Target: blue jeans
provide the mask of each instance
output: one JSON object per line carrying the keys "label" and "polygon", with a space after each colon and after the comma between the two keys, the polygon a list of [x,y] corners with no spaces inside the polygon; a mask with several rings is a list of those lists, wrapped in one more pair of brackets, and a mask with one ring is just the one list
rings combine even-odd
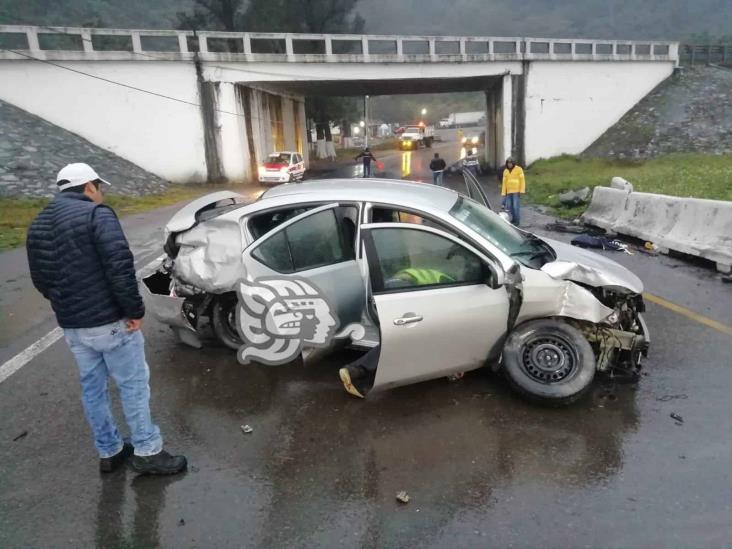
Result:
{"label": "blue jeans", "polygon": [[510,212],[512,219],[512,223],[518,227],[520,223],[520,193],[509,193],[504,198],[504,205],[506,209]]}
{"label": "blue jeans", "polygon": [[371,163],[364,163],[363,166],[363,177],[370,177],[371,175]]}
{"label": "blue jeans", "polygon": [[120,393],[122,406],[136,456],[148,456],[156,454],[162,450],[163,441],[159,429],[152,421],[149,405],[150,394],[149,381],[149,370],[144,351],[144,337],[140,331],[129,332],[123,320],[94,328],[64,329],[65,339],[76,360],[79,369],[84,411],[93,433],[95,445],[101,458],[111,457],[122,449],[123,440],[118,431],[111,412],[107,384],[109,376],[113,379]]}
{"label": "blue jeans", "polygon": [[444,185],[443,184],[443,171],[434,171],[433,174],[433,184],[440,186]]}

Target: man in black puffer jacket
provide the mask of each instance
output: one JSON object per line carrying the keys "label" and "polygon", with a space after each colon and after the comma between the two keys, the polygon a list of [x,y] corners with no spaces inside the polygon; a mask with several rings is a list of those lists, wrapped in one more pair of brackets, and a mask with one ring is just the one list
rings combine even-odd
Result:
{"label": "man in black puffer jacket", "polygon": [[[183,471],[187,464],[185,457],[171,455],[164,451],[159,428],[152,421],[149,405],[149,369],[145,359],[143,334],[140,330],[145,310],[138,288],[132,254],[114,210],[102,204],[101,184],[108,184],[87,164],[69,164],[58,173],[57,180],[59,193],[32,223],[28,233],[27,248],[31,277],[35,286],[50,302],[79,368],[85,414],[92,429],[102,472],[112,472],[134,452],[130,466],[137,472],[147,474],[173,474]],[[131,444],[124,442],[118,431],[111,413],[106,383],[111,375],[118,387],[125,416],[131,435]]]}

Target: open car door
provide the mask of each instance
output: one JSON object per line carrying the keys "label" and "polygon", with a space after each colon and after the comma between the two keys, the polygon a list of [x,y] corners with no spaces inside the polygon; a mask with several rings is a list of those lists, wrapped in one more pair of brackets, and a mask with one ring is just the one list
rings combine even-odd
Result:
{"label": "open car door", "polygon": [[466,371],[482,366],[506,331],[509,308],[509,295],[503,286],[504,274],[501,268],[478,250],[446,232],[430,227],[399,223],[364,224],[361,229],[367,257],[371,287],[371,314],[378,316],[381,349],[373,389],[383,389]]}
{"label": "open car door", "polygon": [[463,169],[463,175],[468,196],[472,199],[480,203],[490,209],[492,209],[488,198],[481,186],[480,183],[471,170],[467,169]]}

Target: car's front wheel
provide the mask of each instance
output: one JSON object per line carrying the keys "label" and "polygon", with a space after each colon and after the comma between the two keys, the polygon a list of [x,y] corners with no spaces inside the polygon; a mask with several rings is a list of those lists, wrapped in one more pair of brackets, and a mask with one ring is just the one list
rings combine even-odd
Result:
{"label": "car's front wheel", "polygon": [[217,338],[223,345],[232,349],[238,349],[243,343],[236,327],[236,310],[238,303],[238,299],[236,293],[227,293],[216,297],[213,303],[211,313],[211,320],[214,332]]}
{"label": "car's front wheel", "polygon": [[561,405],[576,401],[587,391],[593,381],[596,369],[596,363],[593,351],[588,341],[578,329],[562,321],[553,319],[542,319],[528,322],[518,326],[508,336],[503,352],[503,368],[511,386],[521,394],[533,400],[548,404]]}

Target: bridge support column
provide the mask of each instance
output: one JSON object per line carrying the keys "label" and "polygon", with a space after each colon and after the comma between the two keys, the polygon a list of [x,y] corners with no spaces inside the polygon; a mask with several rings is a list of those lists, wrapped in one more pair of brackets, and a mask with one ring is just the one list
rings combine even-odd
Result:
{"label": "bridge support column", "polygon": [[513,142],[513,79],[511,74],[503,75],[500,112],[501,114],[498,141],[500,145],[499,150],[499,166],[509,156],[513,154],[512,148]]}
{"label": "bridge support column", "polygon": [[249,151],[247,145],[247,126],[244,119],[244,111],[241,99],[238,95],[237,85],[233,83],[221,82],[218,85],[217,118],[217,125],[219,133],[218,140],[220,144],[220,161],[223,178],[230,181],[240,181],[256,175],[250,173]]}

